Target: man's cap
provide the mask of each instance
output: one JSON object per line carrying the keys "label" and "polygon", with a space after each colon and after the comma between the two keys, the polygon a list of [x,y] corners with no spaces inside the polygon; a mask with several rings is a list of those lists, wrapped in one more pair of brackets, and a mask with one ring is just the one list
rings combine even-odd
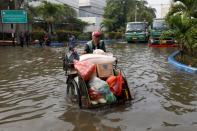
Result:
{"label": "man's cap", "polygon": [[92,31],[92,36],[98,37],[102,35],[103,34],[99,31],[94,31],[93,33]]}

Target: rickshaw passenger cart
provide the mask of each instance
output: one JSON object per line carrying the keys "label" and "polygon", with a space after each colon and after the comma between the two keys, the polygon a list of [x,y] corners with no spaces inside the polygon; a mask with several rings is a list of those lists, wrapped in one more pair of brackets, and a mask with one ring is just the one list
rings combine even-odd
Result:
{"label": "rickshaw passenger cart", "polygon": [[[124,77],[124,73],[122,73],[124,82],[122,90],[122,95],[115,98],[117,99],[115,102],[111,103],[100,104],[100,103],[95,105],[91,103],[90,97],[88,93],[88,89],[87,82],[85,82],[79,73],[75,70],[74,65],[74,64],[69,62],[68,57],[65,55],[63,59],[63,68],[65,72],[65,75],[67,78],[66,82],[67,86],[66,92],[67,94],[67,98],[68,98],[70,102],[78,104],[79,107],[82,108],[97,108],[105,106],[110,106],[117,105],[121,104],[128,103],[133,99],[133,94],[131,94],[131,92],[128,86],[128,85],[125,75]],[[117,69],[117,62],[114,66],[113,71],[119,71],[123,72],[119,69]]]}

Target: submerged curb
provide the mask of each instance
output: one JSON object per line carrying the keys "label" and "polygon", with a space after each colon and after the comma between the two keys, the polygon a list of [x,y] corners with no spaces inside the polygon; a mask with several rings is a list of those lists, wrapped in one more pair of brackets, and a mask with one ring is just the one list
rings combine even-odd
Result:
{"label": "submerged curb", "polygon": [[176,68],[180,68],[178,69],[183,70],[190,73],[194,73],[197,74],[197,68],[191,67],[181,63],[177,62],[174,58],[176,55],[180,53],[180,51],[177,51],[175,52],[168,57],[168,63],[169,63],[176,67]]}

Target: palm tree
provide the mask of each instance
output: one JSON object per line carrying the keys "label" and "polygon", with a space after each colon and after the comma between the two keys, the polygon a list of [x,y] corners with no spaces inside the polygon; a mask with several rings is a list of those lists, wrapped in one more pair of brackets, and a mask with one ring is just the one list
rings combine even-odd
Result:
{"label": "palm tree", "polygon": [[197,10],[196,5],[197,7],[197,1],[195,0],[172,0],[174,1],[174,5],[173,3],[171,13],[173,14],[177,12],[183,12],[187,14],[188,16],[192,17],[197,18],[196,15],[197,17]]}
{"label": "palm tree", "polygon": [[180,46],[181,50],[190,54],[193,55],[195,51],[194,51],[197,47],[197,39],[195,35],[197,35],[197,24],[196,13],[197,9],[195,8],[197,5],[197,4],[196,0],[174,0],[174,2],[171,6],[171,8],[166,18],[167,23],[173,28],[174,28],[175,39],[177,40]]}
{"label": "palm tree", "polygon": [[58,23],[64,21],[64,20],[69,18],[71,17],[75,17],[76,15],[76,14],[75,10],[70,7],[69,6],[65,4],[66,5],[59,4],[55,4],[45,1],[43,1],[41,5],[37,7],[37,11],[38,17],[39,17],[45,21],[48,27],[49,34],[50,33],[52,33],[52,28],[54,23]]}

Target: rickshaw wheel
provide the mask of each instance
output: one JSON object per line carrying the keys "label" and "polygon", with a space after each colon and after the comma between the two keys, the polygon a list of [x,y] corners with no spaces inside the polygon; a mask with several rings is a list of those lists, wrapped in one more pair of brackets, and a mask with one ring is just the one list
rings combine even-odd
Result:
{"label": "rickshaw wheel", "polygon": [[67,84],[67,95],[72,103],[78,103],[78,104],[81,109],[82,105],[81,100],[81,95],[77,84],[75,80],[69,80]]}

